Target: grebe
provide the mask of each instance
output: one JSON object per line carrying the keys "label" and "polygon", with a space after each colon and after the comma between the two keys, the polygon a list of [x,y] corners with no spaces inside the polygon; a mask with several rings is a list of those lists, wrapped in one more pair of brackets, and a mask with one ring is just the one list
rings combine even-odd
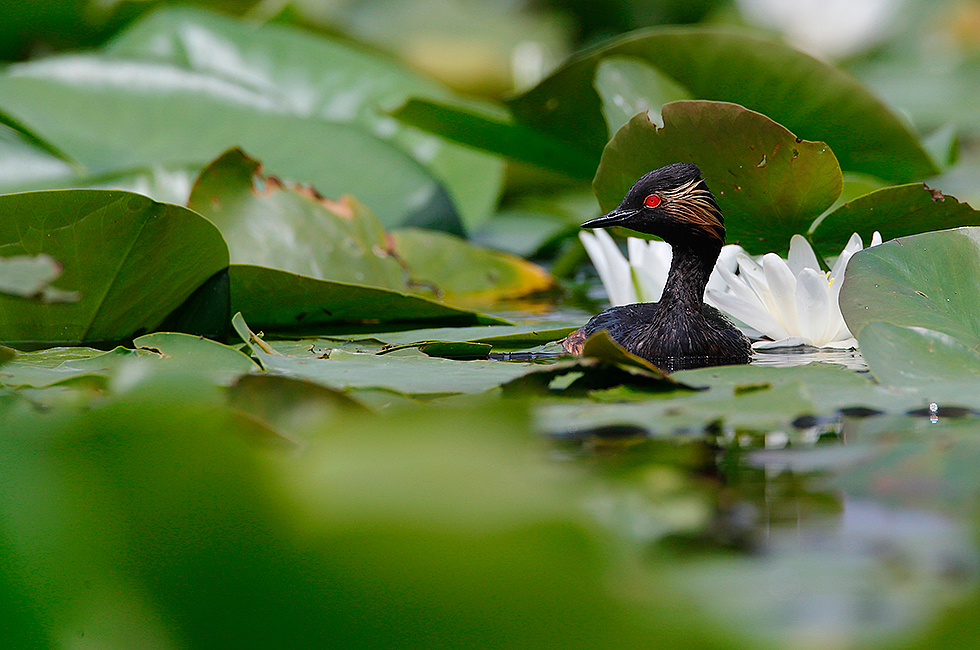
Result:
{"label": "grebe", "polygon": [[598,330],[607,330],[611,338],[633,354],[646,359],[668,372],[693,367],[747,363],[751,355],[750,342],[723,313],[703,302],[705,287],[726,238],[723,216],[698,167],[691,163],[675,163],[647,173],[632,186],[619,206],[607,214],[582,224],[583,229],[619,226],[658,236],[671,245],[673,256],[662,298],[656,303],[641,303],[612,307],[595,316],[583,327],[569,335],[562,343],[564,351],[579,355],[587,337]]}

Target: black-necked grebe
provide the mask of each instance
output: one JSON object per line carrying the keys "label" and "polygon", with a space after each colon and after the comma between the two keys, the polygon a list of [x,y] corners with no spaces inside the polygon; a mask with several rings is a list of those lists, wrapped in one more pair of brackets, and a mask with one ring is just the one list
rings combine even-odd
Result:
{"label": "black-necked grebe", "polygon": [[703,302],[705,287],[725,241],[725,229],[723,216],[698,167],[690,163],[675,163],[647,173],[634,184],[618,207],[607,214],[582,224],[586,228],[621,226],[660,237],[671,245],[673,256],[663,295],[658,303],[642,303],[613,307],[595,316],[583,327],[569,335],[561,344],[566,353],[580,354],[587,337],[598,330],[607,330],[611,337],[628,351],[652,362],[668,372],[679,369],[715,365],[748,363],[751,355],[750,342],[723,313]]}

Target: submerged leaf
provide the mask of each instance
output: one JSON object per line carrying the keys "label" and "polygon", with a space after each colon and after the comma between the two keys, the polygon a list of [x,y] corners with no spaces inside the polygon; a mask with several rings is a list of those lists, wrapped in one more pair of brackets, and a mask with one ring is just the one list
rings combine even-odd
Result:
{"label": "submerged leaf", "polygon": [[427,356],[414,350],[382,355],[367,353],[353,353],[338,349],[311,350],[304,356],[282,354],[255,334],[238,313],[233,320],[234,327],[267,371],[315,382],[334,389],[342,390],[350,388],[382,388],[409,395],[423,395],[430,396],[485,392],[526,372],[530,364],[489,361],[459,361]]}
{"label": "submerged leaf", "polygon": [[[232,262],[233,294],[238,297],[250,296],[249,301],[267,303],[289,299],[286,295],[260,297],[264,292],[262,284],[240,285],[258,271],[246,272],[243,267],[268,269],[346,285],[359,285],[403,293],[415,293],[460,306],[483,306],[509,298],[517,298],[554,288],[551,276],[540,267],[515,256],[483,248],[449,234],[415,229],[403,229],[386,233],[377,217],[357,200],[345,195],[335,202],[318,194],[313,188],[284,183],[261,173],[261,164],[236,148],[225,153],[204,170],[192,190],[189,205],[216,223],[228,243]],[[307,326],[316,322],[343,322],[331,303],[324,302],[315,320],[281,321],[276,327]],[[383,299],[372,312],[369,304],[357,315],[347,319],[391,321],[399,319],[385,311]],[[245,311],[249,320],[266,326],[271,322],[257,316],[245,302],[235,301],[235,310]],[[310,313],[305,306],[293,313]],[[426,318],[421,313],[412,321]]]}

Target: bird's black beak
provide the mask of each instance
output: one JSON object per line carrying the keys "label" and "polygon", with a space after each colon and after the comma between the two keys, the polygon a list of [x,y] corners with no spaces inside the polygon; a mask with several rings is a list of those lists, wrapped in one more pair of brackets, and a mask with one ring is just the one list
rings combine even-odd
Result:
{"label": "bird's black beak", "polygon": [[636,215],[636,211],[630,210],[623,210],[617,208],[612,211],[602,216],[590,220],[580,225],[581,228],[602,228],[614,226],[627,226],[631,219]]}

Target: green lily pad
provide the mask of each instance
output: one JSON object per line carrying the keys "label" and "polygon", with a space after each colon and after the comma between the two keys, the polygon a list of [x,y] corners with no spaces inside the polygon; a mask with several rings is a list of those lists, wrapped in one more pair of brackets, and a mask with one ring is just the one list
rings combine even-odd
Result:
{"label": "green lily pad", "polygon": [[260,369],[257,364],[240,351],[199,336],[169,332],[159,332],[135,338],[133,349],[119,347],[107,352],[81,348],[76,348],[21,354],[16,362],[4,366],[0,373],[0,383],[11,386],[43,387],[61,384],[84,377],[95,377],[99,385],[106,386],[110,378],[117,377],[124,365],[135,360],[149,362],[135,375],[156,372],[192,375],[220,385],[228,385],[243,374]]}
{"label": "green lily pad", "polygon": [[194,184],[188,205],[216,225],[228,244],[231,263],[262,266],[325,280],[399,290],[406,287],[405,271],[396,258],[388,253],[389,246],[381,222],[367,208],[349,197],[334,201],[322,197],[313,189],[283,183],[274,177],[261,174],[261,164],[238,149],[231,149],[205,168]]}
{"label": "green lily pad", "polygon": [[514,255],[477,246],[449,234],[412,228],[390,231],[392,244],[388,249],[405,264],[410,276],[410,289],[423,295],[431,293],[434,297],[454,305],[480,307],[506,300],[521,298],[555,289],[554,278],[542,267]]}
{"label": "green lily pad", "polygon": [[931,231],[962,226],[980,226],[980,212],[950,196],[943,195],[940,191],[931,189],[920,182],[904,185],[884,188],[876,190],[849,201],[828,214],[814,227],[811,236],[813,243],[821,250],[840,250],[854,231],[859,233],[865,242],[869,242],[874,231],[879,231],[885,240]]}
{"label": "green lily pad", "polygon": [[740,243],[748,252],[758,253],[786,249],[792,235],[806,231],[817,216],[833,204],[842,190],[842,175],[834,154],[825,143],[803,141],[764,115],[731,103],[698,101],[679,101],[663,106],[664,127],[658,129],[645,114],[637,115],[619,131],[606,147],[594,181],[594,188],[602,210],[607,211],[618,205],[632,184],[648,171],[678,161],[694,162],[700,167],[724,214],[728,243]]}
{"label": "green lily pad", "polygon": [[100,387],[107,385],[109,377],[116,372],[125,360],[140,356],[150,356],[149,352],[137,351],[118,346],[112,350],[80,358],[70,359],[55,366],[36,364],[29,354],[24,356],[21,360],[6,364],[0,369],[0,384],[15,387],[47,387],[82,378],[94,378]]}
{"label": "green lily pad", "polygon": [[425,328],[416,330],[372,333],[369,338],[358,334],[338,334],[316,339],[308,339],[296,342],[297,349],[308,348],[338,348],[361,352],[367,351],[378,352],[389,349],[457,343],[463,344],[458,349],[462,352],[479,349],[485,351],[479,356],[486,357],[486,351],[502,352],[526,350],[557,342],[579,326],[545,329],[537,325],[519,325],[486,325],[462,327]]}
{"label": "green lily pad", "polygon": [[641,59],[633,57],[610,56],[601,60],[596,68],[594,86],[602,101],[602,110],[609,134],[614,134],[638,113],[649,112],[654,122],[663,123],[659,116],[662,105],[676,101],[693,99],[689,93],[675,81]]}
{"label": "green lily pad", "polygon": [[554,170],[573,178],[587,179],[593,175],[597,161],[595,157],[555,137],[501,117],[431,100],[412,98],[392,113],[393,117],[404,124],[418,128],[451,141],[504,156],[548,170]]}
{"label": "green lily pad", "polygon": [[153,165],[205,164],[236,143],[260,157],[276,175],[312,182],[327,194],[355,193],[394,224],[410,221],[431,224],[452,217],[437,212],[450,204],[437,181],[416,161],[396,147],[353,125],[317,120],[280,111],[272,97],[257,96],[252,89],[170,64],[143,60],[121,60],[103,54],[65,55],[16,65],[0,76],[0,108],[71,155],[91,174],[103,174]]}
{"label": "green lily pad", "polygon": [[980,342],[980,228],[967,227],[905,237],[856,253],[849,262],[839,300],[843,316],[851,332],[858,337],[869,322],[880,321],[900,326],[925,328],[946,334],[969,348],[976,349]]}
{"label": "green lily pad", "polygon": [[5,125],[13,120],[0,113],[0,161],[0,187],[8,188],[48,181],[54,182],[75,177],[75,171],[65,157],[56,152],[44,149],[44,143],[18,123],[18,131]]}
{"label": "green lily pad", "polygon": [[246,355],[236,349],[202,337],[182,333],[158,332],[134,339],[134,345],[137,350],[147,350],[158,355],[162,364],[166,364],[171,371],[184,371],[190,373],[203,374],[222,385],[228,385],[242,375],[259,369],[258,365]]}
{"label": "green lily pad", "polygon": [[444,395],[485,392],[526,372],[532,364],[486,361],[458,361],[428,356],[414,350],[382,355],[346,352],[342,350],[331,350],[321,353],[312,352],[302,357],[282,354],[256,336],[239,314],[232,320],[235,329],[267,371],[291,377],[309,380],[334,389],[361,388],[376,388],[387,389],[410,395]]}
{"label": "green lily pad", "polygon": [[507,325],[509,321],[446,305],[423,297],[374,287],[327,281],[265,267],[238,264],[229,268],[231,283],[231,303],[234,311],[241,311],[257,329],[267,331],[327,334],[333,332],[373,332],[446,326]]}
{"label": "green lily pad", "polygon": [[[936,397],[942,404],[957,400],[953,383],[966,384],[970,400],[967,404],[980,404],[980,398],[976,394],[976,386],[980,378],[980,353],[945,333],[921,327],[904,327],[887,322],[876,321],[865,325],[859,336],[859,344],[872,372],[878,381],[886,385],[913,387],[923,389],[925,384],[942,382],[942,389]],[[935,387],[931,387],[931,393],[936,394]]]}
{"label": "green lily pad", "polygon": [[455,102],[453,93],[378,56],[283,25],[259,25],[198,9],[165,8],[136,23],[106,47],[105,53],[60,57],[19,65],[0,80],[4,100],[0,106],[9,116],[93,171],[112,171],[141,164],[192,162],[202,165],[231,146],[239,145],[261,157],[275,174],[314,184],[332,197],[348,191],[360,197],[390,224],[440,225],[457,231],[461,228],[455,205],[467,226],[475,226],[492,212],[504,174],[500,160],[397,125],[383,113],[411,95]]}
{"label": "green lily pad", "polygon": [[153,330],[206,280],[228,265],[227,248],[215,226],[184,207],[157,203],[141,195],[117,191],[69,190],[0,195],[0,256],[49,254],[65,268],[58,282],[60,290],[77,292],[79,299],[72,303],[37,303],[0,295],[0,339],[15,346],[73,344],[86,342],[123,340],[140,332]]}
{"label": "green lily pad", "polygon": [[231,407],[260,421],[286,439],[298,442],[308,438],[311,433],[333,422],[340,426],[341,422],[351,415],[366,412],[366,407],[343,392],[331,389],[314,382],[265,373],[241,375],[228,389],[228,402]]}
{"label": "green lily pad", "polygon": [[620,36],[569,61],[533,89],[509,102],[518,122],[597,154],[608,140],[601,100],[594,87],[597,66],[608,57],[632,57],[643,61],[679,84],[695,98],[733,102],[762,113],[805,139],[826,142],[833,150],[844,170],[862,172],[896,182],[908,182],[937,174],[938,169],[909,128],[859,82],[838,69],[780,43],[745,34],[711,28],[664,27],[642,30]]}
{"label": "green lily pad", "polygon": [[553,289],[552,277],[540,267],[521,258],[474,245],[450,234],[417,229],[402,229],[386,233],[377,217],[357,200],[345,195],[335,202],[319,195],[315,189],[286,183],[260,173],[260,163],[234,148],[204,169],[191,194],[189,205],[216,224],[228,242],[232,264],[261,266],[328,281],[376,287],[405,293],[412,292],[460,306],[479,306]]}

